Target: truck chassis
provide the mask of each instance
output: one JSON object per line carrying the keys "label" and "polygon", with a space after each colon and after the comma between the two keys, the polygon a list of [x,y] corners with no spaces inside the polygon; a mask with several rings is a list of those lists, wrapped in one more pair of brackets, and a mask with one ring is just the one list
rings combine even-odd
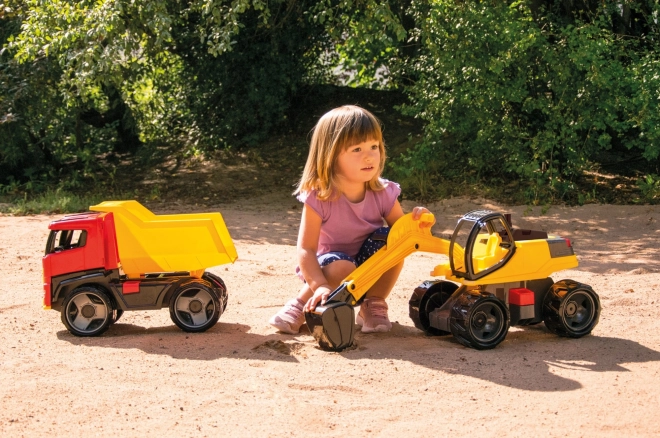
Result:
{"label": "truck chassis", "polygon": [[139,280],[123,278],[117,270],[104,271],[103,269],[69,274],[53,278],[52,310],[61,311],[61,321],[71,333],[78,336],[98,336],[104,332],[121,317],[126,310],[153,310],[169,307],[171,319],[178,327],[187,332],[202,332],[215,325],[226,308],[228,297],[226,287],[221,278],[209,272],[205,272],[200,280],[184,272],[149,274]]}

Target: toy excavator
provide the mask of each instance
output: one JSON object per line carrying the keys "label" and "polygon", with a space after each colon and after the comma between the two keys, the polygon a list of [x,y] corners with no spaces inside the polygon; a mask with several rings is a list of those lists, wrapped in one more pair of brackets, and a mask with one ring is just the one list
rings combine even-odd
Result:
{"label": "toy excavator", "polygon": [[505,339],[510,326],[524,326],[543,322],[550,331],[560,336],[576,338],[589,334],[598,323],[601,309],[599,297],[590,286],[571,280],[554,281],[548,276],[553,272],[577,267],[578,263],[570,241],[542,231],[511,229],[509,216],[487,210],[468,212],[459,220],[450,240],[434,237],[428,227],[419,227],[424,222],[433,224],[436,218],[428,212],[415,222],[410,213],[398,220],[391,228],[386,245],[354,271],[331,294],[325,304],[305,314],[307,325],[322,349],[340,352],[354,343],[354,307],[381,275],[412,253],[418,251],[447,255],[450,261],[435,267],[430,275],[446,279],[426,281],[416,288],[409,302],[409,314],[415,326],[430,335],[453,335],[458,342],[468,347],[481,350],[494,348]]}
{"label": "toy excavator", "polygon": [[102,333],[122,315],[124,311],[169,308],[172,321],[185,332],[202,332],[213,326],[224,311],[227,303],[226,286],[221,278],[204,270],[209,267],[234,262],[237,257],[236,250],[220,213],[155,215],[136,201],[108,201],[91,207],[91,212],[68,215],[49,224],[50,232],[43,261],[44,291],[44,309],[61,310],[61,321],[71,333],[78,336],[96,336]]}

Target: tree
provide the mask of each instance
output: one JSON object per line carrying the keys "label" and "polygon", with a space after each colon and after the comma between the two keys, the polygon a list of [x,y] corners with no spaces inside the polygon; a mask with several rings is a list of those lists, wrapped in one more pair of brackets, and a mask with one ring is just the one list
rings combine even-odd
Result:
{"label": "tree", "polygon": [[[198,0],[187,2],[176,0],[86,0],[74,2],[66,0],[24,0],[5,7],[21,10],[10,19],[2,18],[7,43],[3,60],[14,68],[30,73],[34,101],[49,95],[47,107],[57,110],[50,113],[43,108],[23,106],[19,114],[15,105],[6,129],[15,130],[18,119],[23,140],[11,141],[12,148],[26,161],[30,155],[25,151],[36,144],[50,157],[56,174],[73,162],[84,168],[94,162],[89,158],[104,152],[133,152],[143,143],[175,143],[206,149],[257,142],[281,124],[301,85],[327,80],[327,72],[335,65],[326,56],[346,46],[345,54],[365,52],[362,71],[372,71],[383,63],[375,59],[388,51],[389,40],[376,37],[383,30],[402,39],[397,20],[387,5],[372,0],[323,2],[291,0]],[[32,135],[36,119],[45,120],[47,139]],[[20,177],[20,162],[7,156],[1,162],[12,168],[14,177]],[[36,65],[48,66],[49,80],[45,81],[33,71]]]}

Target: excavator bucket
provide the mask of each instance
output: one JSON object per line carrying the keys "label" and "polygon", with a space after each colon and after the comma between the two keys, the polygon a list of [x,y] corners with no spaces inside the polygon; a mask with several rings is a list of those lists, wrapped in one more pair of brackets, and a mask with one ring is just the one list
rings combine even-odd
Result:
{"label": "excavator bucket", "polygon": [[355,314],[352,306],[344,302],[332,302],[322,306],[318,306],[311,312],[306,312],[305,315],[306,322],[310,331],[322,349],[330,351],[341,351],[353,345],[355,329]]}

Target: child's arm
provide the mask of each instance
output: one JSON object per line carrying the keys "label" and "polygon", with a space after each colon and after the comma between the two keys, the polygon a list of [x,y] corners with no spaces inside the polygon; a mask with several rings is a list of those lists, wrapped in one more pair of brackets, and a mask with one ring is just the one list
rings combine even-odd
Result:
{"label": "child's arm", "polygon": [[[401,217],[404,215],[403,210],[398,200],[397,200],[387,216],[384,218],[390,227]],[[417,206],[413,208],[412,215],[413,213],[413,220],[419,220],[423,213],[430,213],[430,211],[424,207]],[[422,227],[428,226],[432,226],[434,224],[425,222],[420,225]]]}
{"label": "child's arm", "polygon": [[318,240],[319,240],[322,219],[312,208],[308,208],[305,204],[303,210],[297,245],[298,257],[299,266],[304,278],[314,295],[308,303],[306,307],[314,308],[320,300],[323,304],[332,291],[322,271],[317,259]]}

